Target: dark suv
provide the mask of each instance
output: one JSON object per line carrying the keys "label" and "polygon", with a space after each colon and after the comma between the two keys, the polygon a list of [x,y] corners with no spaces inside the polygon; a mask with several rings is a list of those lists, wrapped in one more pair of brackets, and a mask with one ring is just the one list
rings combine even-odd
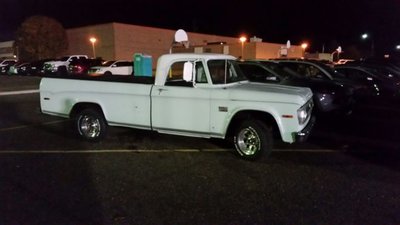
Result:
{"label": "dark suv", "polygon": [[335,69],[350,79],[362,84],[367,85],[376,90],[378,92],[371,95],[365,95],[362,102],[372,106],[381,106],[381,105],[398,107],[400,98],[400,73],[391,68],[383,66],[376,65],[358,64],[347,64],[343,65],[339,65],[335,66]]}
{"label": "dark suv", "polygon": [[362,98],[366,96],[372,96],[377,94],[377,90],[372,87],[358,82],[350,79],[345,76],[337,71],[333,68],[323,63],[316,60],[288,60],[283,59],[275,61],[290,68],[295,71],[299,74],[309,79],[314,81],[323,80],[333,82],[340,85],[346,86],[350,86],[353,88],[354,96],[355,100]]}
{"label": "dark suv", "polygon": [[247,76],[250,81],[276,84],[294,86],[309,87],[313,93],[313,100],[315,105],[314,112],[319,115],[330,114],[332,113],[345,115],[351,112],[354,103],[353,94],[353,89],[351,86],[340,84],[328,79],[313,79],[297,73],[285,65],[273,61],[259,60],[255,60],[251,61],[246,61],[238,62],[239,66],[244,74]]}

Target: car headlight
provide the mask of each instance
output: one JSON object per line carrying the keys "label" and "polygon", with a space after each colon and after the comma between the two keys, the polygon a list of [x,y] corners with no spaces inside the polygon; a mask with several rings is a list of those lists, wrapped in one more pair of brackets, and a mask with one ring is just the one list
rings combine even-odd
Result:
{"label": "car headlight", "polygon": [[311,115],[313,106],[314,106],[312,99],[309,100],[309,101],[297,110],[297,113],[299,124],[302,125],[308,120]]}

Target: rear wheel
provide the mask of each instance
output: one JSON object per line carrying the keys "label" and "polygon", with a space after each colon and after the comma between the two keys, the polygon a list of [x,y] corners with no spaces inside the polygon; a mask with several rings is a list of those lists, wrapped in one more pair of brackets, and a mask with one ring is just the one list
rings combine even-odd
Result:
{"label": "rear wheel", "polygon": [[273,141],[271,128],[267,127],[265,124],[258,120],[248,120],[241,123],[237,128],[234,133],[233,140],[236,151],[241,158],[248,160],[254,160],[263,156],[268,156],[272,151]]}
{"label": "rear wheel", "polygon": [[104,138],[106,134],[107,130],[107,124],[102,112],[99,112],[99,110],[98,110],[90,108],[82,110],[78,113],[75,119],[75,122],[78,133],[81,137],[87,140],[92,141],[98,141]]}
{"label": "rear wheel", "polygon": [[57,75],[62,76],[63,76],[67,75],[68,71],[67,73],[67,67],[65,66],[59,66],[57,69]]}

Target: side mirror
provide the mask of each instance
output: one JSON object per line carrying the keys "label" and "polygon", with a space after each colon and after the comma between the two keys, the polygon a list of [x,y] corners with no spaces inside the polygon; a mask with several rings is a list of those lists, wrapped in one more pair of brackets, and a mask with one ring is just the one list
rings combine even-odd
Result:
{"label": "side mirror", "polygon": [[185,62],[184,64],[183,73],[183,78],[184,80],[190,82],[188,81],[192,81],[193,75],[193,63],[189,62]]}
{"label": "side mirror", "polygon": [[278,80],[279,79],[275,76],[267,76],[266,79],[268,81],[273,81],[277,82]]}

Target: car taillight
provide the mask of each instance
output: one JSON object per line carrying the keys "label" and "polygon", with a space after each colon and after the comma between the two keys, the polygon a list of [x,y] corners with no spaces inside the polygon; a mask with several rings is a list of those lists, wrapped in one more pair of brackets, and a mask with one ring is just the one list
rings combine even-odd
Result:
{"label": "car taillight", "polygon": [[79,66],[76,66],[76,70],[78,73],[82,73],[83,71],[83,67]]}

